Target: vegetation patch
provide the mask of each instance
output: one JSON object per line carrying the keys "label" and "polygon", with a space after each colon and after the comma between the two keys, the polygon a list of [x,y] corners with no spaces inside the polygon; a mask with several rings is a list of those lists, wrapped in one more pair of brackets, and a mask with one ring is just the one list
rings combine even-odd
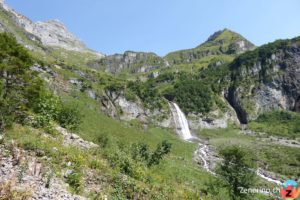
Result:
{"label": "vegetation patch", "polygon": [[261,115],[255,120],[249,123],[248,127],[252,130],[259,132],[264,132],[269,134],[270,135],[274,135],[294,139],[300,137],[300,115],[297,113],[290,112],[286,111],[274,111],[266,113],[265,113]]}

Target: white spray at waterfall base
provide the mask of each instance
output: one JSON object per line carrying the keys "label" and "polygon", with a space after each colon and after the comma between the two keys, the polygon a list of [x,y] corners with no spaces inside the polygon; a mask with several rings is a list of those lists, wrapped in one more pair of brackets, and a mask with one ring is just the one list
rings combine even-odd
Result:
{"label": "white spray at waterfall base", "polygon": [[173,110],[172,113],[175,123],[177,133],[185,140],[188,140],[193,138],[193,136],[191,134],[189,127],[188,122],[184,114],[176,103],[171,102],[175,109],[175,113]]}

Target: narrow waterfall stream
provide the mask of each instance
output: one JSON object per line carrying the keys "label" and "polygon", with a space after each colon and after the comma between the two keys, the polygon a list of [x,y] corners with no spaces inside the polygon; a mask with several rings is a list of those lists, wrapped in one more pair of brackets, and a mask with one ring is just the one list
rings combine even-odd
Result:
{"label": "narrow waterfall stream", "polygon": [[[200,164],[201,163],[202,167],[207,171],[212,174],[214,175],[216,174],[212,171],[214,167],[212,167],[213,156],[212,156],[208,145],[203,142],[201,142],[201,139],[195,136],[192,136],[191,132],[189,128],[188,121],[185,115],[177,104],[173,102],[170,102],[169,104],[175,124],[177,134],[184,140],[187,141],[197,142],[199,143],[199,147],[198,148],[194,153],[195,160]],[[256,169],[256,175],[267,181],[279,185],[283,184],[278,180],[274,179],[266,174],[264,170],[260,169]],[[200,163],[199,161],[200,159],[201,161]]]}
{"label": "narrow waterfall stream", "polygon": [[177,104],[172,102],[173,107],[174,105],[175,111],[176,112],[172,112],[175,123],[177,133],[182,139],[187,140],[191,139],[193,138],[190,131],[189,127],[188,122],[184,114],[181,110]]}

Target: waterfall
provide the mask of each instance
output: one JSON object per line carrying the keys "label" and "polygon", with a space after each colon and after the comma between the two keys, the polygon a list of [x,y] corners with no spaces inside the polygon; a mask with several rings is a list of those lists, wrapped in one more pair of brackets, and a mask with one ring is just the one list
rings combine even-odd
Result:
{"label": "waterfall", "polygon": [[[172,102],[169,103],[173,105],[173,106],[170,105],[171,110],[175,123],[177,133],[182,139],[187,140],[193,139],[194,142],[198,140],[199,140],[199,145],[198,149],[194,152],[194,157],[197,159],[198,158],[202,160],[202,166],[205,170],[214,175],[216,175],[212,170],[210,164],[212,157],[210,154],[210,150],[208,146],[205,144],[200,142],[200,139],[197,137],[193,137],[191,134],[189,127],[188,122],[184,114],[176,103]],[[258,176],[269,182],[274,183],[278,185],[279,185],[283,184],[278,180],[274,179],[265,174],[263,170],[262,169],[258,169],[255,171]]]}
{"label": "waterfall", "polygon": [[189,139],[193,138],[190,131],[189,127],[188,122],[184,114],[176,103],[171,102],[175,109],[175,113],[173,110],[172,112],[175,123],[176,129],[177,129],[177,133],[185,140],[189,140]]}

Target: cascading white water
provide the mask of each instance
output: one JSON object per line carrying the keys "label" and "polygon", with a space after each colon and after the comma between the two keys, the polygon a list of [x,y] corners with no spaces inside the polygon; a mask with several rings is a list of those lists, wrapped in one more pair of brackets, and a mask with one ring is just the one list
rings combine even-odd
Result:
{"label": "cascading white water", "polygon": [[178,134],[185,140],[189,140],[189,139],[193,138],[190,131],[189,127],[188,122],[184,114],[181,110],[177,104],[172,102],[172,103],[175,108],[176,112],[172,112],[175,121],[175,125],[177,129]]}
{"label": "cascading white water", "polygon": [[263,175],[265,174],[261,172],[262,170],[261,169],[257,169],[256,172],[257,175],[262,178],[269,182],[274,183],[278,185],[282,185],[282,182],[278,180],[271,178],[265,175]]}
{"label": "cascading white water", "polygon": [[214,175],[216,174],[211,170],[209,162],[210,158],[210,155],[208,154],[209,150],[208,146],[204,144],[199,143],[199,146],[197,150],[195,151],[194,156],[196,157],[196,161],[198,160],[197,158],[200,158],[202,161],[202,166],[205,170]]}

